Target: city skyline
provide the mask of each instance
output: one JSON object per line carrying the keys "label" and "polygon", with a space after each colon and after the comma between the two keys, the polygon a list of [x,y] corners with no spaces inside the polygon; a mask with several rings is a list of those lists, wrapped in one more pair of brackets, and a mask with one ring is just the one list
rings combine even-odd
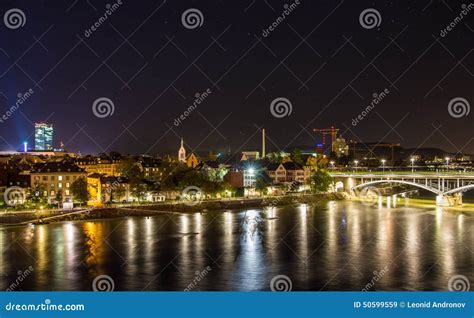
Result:
{"label": "city skyline", "polygon": [[[10,46],[2,48],[0,68],[4,70],[0,78],[3,108],[5,115],[19,97],[25,101],[0,126],[1,148],[20,148],[24,141],[32,142],[30,124],[36,121],[54,121],[56,136],[61,136],[66,148],[85,153],[112,151],[156,154],[163,148],[167,153],[174,150],[175,141],[185,135],[189,146],[210,149],[217,145],[237,149],[249,141],[249,148],[256,148],[259,141],[251,137],[263,126],[269,131],[269,146],[284,149],[288,146],[314,145],[318,141],[310,134],[313,128],[338,127],[346,139],[404,143],[409,149],[424,146],[440,148],[448,152],[474,153],[472,139],[463,132],[469,131],[472,114],[457,118],[450,115],[448,106],[453,99],[462,98],[472,105],[472,56],[469,44],[472,34],[464,22],[448,33],[441,26],[448,25],[462,9],[462,2],[456,1],[448,8],[444,3],[421,3],[409,2],[399,6],[386,2],[376,6],[381,15],[381,24],[374,28],[361,28],[357,12],[374,5],[370,2],[324,4],[302,3],[294,7],[284,21],[271,32],[268,28],[285,10],[282,3],[216,4],[196,3],[204,18],[203,25],[192,29],[184,27],[180,18],[187,5],[164,2],[145,1],[140,9],[122,1],[94,32],[91,28],[107,10],[105,4],[70,3],[62,6],[47,6],[37,3],[24,10],[39,12],[18,29],[1,28],[0,32]],[[269,111],[273,101],[281,97],[290,101],[292,110],[287,117],[277,118]],[[95,115],[92,106],[111,104],[114,112]],[[150,37],[156,27],[161,30],[159,36]],[[39,19],[51,15],[57,16],[55,20]],[[363,117],[364,110],[375,104]],[[34,38],[21,36],[34,33]]]}

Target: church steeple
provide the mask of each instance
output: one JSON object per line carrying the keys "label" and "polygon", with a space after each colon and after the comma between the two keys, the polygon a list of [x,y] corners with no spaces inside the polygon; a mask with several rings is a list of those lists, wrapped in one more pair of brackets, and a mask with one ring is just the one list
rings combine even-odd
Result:
{"label": "church steeple", "polygon": [[184,140],[185,139],[181,138],[181,146],[178,153],[178,160],[183,163],[186,162],[186,151],[184,147]]}

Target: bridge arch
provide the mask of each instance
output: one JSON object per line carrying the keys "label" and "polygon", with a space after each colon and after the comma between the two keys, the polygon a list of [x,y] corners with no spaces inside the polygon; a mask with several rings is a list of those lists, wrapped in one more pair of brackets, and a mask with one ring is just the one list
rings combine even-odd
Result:
{"label": "bridge arch", "polygon": [[470,184],[465,186],[464,186],[447,191],[443,194],[447,195],[454,194],[462,191],[474,189],[474,184]]}
{"label": "bridge arch", "polygon": [[431,192],[437,195],[443,195],[444,193],[432,187],[426,186],[421,184],[408,181],[400,180],[376,180],[378,181],[374,181],[366,182],[362,184],[352,187],[352,189],[362,188],[374,185],[386,183],[393,183],[409,185],[417,187]]}

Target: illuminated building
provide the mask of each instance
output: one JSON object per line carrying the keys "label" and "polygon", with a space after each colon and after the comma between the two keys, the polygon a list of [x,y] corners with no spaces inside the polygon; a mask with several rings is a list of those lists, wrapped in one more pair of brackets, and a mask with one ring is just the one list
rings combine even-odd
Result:
{"label": "illuminated building", "polygon": [[35,123],[35,149],[36,151],[40,151],[53,150],[53,126],[49,124],[43,123]]}

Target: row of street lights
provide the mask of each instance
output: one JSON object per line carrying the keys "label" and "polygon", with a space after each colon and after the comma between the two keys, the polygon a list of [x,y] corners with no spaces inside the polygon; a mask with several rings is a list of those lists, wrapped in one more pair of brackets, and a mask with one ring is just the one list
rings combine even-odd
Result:
{"label": "row of street lights", "polygon": [[[414,157],[411,157],[410,159],[412,174],[415,170],[415,161],[416,161]],[[383,174],[385,171],[385,167],[386,161],[385,159],[381,159],[382,168]],[[446,162],[446,170],[449,170],[449,161],[452,159],[448,157],[445,158]],[[355,171],[357,172],[359,162],[358,160],[354,160]],[[332,171],[334,171],[335,163],[336,162],[332,161],[330,162],[332,169]]]}

